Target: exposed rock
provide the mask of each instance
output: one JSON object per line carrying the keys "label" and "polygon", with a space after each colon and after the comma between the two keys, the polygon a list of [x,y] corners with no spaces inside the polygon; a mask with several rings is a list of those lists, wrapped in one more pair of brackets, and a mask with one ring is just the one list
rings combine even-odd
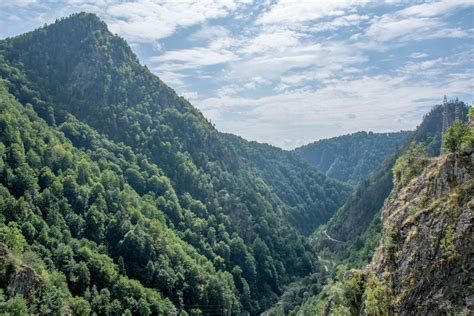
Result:
{"label": "exposed rock", "polygon": [[20,294],[24,297],[30,298],[34,297],[36,293],[39,289],[41,285],[42,280],[40,276],[30,267],[26,266],[16,266],[11,274],[9,283],[7,287],[7,292],[10,297]]}
{"label": "exposed rock", "polygon": [[12,254],[5,243],[0,243],[0,266],[4,268],[6,273],[6,291],[9,297],[12,297],[19,294],[28,299],[33,299],[40,288],[42,283],[42,279],[40,275],[30,267],[22,264],[11,264],[9,259]]}
{"label": "exposed rock", "polygon": [[474,293],[472,285],[474,274],[473,222],[474,216],[474,182],[473,165],[470,152],[458,156],[450,155],[433,160],[424,170],[421,175],[414,179],[405,187],[397,186],[386,200],[382,212],[383,223],[382,240],[378,254],[372,262],[370,269],[390,288],[391,306],[393,313],[403,315],[433,315],[467,313],[473,310]]}

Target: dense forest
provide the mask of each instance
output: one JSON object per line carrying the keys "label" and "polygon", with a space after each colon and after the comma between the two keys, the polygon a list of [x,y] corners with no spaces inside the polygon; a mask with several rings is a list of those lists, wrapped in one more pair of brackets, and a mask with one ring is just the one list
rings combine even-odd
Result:
{"label": "dense forest", "polygon": [[352,134],[321,140],[295,149],[305,160],[327,175],[336,179],[353,184],[357,184],[364,180],[392,153],[405,142],[410,133],[409,131],[402,131],[394,133],[385,133],[359,132]]}
{"label": "dense forest", "polygon": [[231,143],[245,164],[259,176],[263,178],[271,187],[281,200],[285,202],[290,208],[284,215],[289,222],[306,235],[312,233],[320,224],[325,223],[342,204],[352,189],[350,185],[344,185],[333,179],[326,177],[293,152],[286,151],[270,145],[247,141],[240,137],[229,134],[225,134],[226,139]]}
{"label": "dense forest", "polygon": [[[421,172],[440,154],[450,152],[452,165],[441,159],[433,169],[451,168],[472,144],[472,128],[464,124],[468,107],[456,99],[433,108],[414,132],[383,133],[379,134],[362,132],[321,141],[290,151],[219,132],[199,111],[141,64],[125,40],[111,33],[104,22],[93,14],[77,13],[28,33],[0,41],[0,315],[257,315],[265,311],[269,314],[315,315],[328,311],[338,314],[357,314],[361,307],[378,305],[387,285],[378,277],[368,276],[357,270],[350,279],[346,277],[352,268],[362,268],[372,260],[377,246],[384,251],[399,242],[382,217],[385,202],[397,203],[395,190],[424,188],[409,184],[418,177],[429,178],[433,172]],[[447,201],[466,204],[471,192],[463,185],[453,184],[460,192],[455,198],[447,197]],[[442,140],[445,120],[452,125]],[[387,310],[374,308],[373,315],[384,315]],[[376,300],[363,299],[361,293],[370,293]],[[426,200],[437,202],[437,198],[427,195]]]}
{"label": "dense forest", "polygon": [[[29,33],[0,41],[0,72],[2,79],[2,156],[1,182],[4,199],[1,216],[3,247],[9,258],[2,275],[3,299],[7,305],[20,305],[22,288],[12,288],[10,283],[26,268],[40,280],[37,291],[28,297],[26,305],[32,311],[48,315],[51,310],[83,308],[100,314],[111,309],[118,313],[147,314],[168,313],[172,310],[189,313],[225,311],[255,314],[273,304],[287,282],[319,270],[314,252],[302,234],[328,219],[349,193],[349,186],[330,179],[302,161],[295,174],[306,174],[303,180],[294,175],[290,182],[281,182],[284,175],[268,170],[257,173],[240,146],[216,131],[200,112],[141,65],[125,41],[109,32],[105,24],[94,15],[80,13]],[[286,164],[299,159],[293,153],[285,153],[286,158],[275,169],[292,169]],[[307,194],[313,203],[309,206],[302,205]],[[293,185],[291,194],[285,191],[285,185]],[[265,150],[257,155],[268,156]]]}

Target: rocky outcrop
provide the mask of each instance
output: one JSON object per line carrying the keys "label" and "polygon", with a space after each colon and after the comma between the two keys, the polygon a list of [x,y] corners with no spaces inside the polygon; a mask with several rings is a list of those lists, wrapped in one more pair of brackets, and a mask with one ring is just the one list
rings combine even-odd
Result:
{"label": "rocky outcrop", "polygon": [[368,270],[375,273],[388,289],[387,293],[392,313],[403,315],[422,315],[467,314],[474,309],[474,289],[472,285],[474,277],[474,252],[473,241],[474,195],[473,152],[456,155],[449,155],[432,160],[419,176],[412,180],[405,186],[396,186],[385,202],[382,212],[383,227],[381,244]]}
{"label": "rocky outcrop", "polygon": [[40,288],[42,283],[42,278],[35,270],[28,266],[23,264],[15,264],[10,259],[12,255],[9,249],[4,243],[0,243],[0,265],[4,274],[2,278],[3,279],[2,283],[5,283],[6,291],[9,297],[12,297],[18,294],[24,297],[32,300]]}

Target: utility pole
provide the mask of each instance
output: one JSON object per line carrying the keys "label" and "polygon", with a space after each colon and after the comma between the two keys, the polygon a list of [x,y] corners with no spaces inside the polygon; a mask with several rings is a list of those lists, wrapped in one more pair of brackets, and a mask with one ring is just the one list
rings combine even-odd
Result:
{"label": "utility pole", "polygon": [[442,134],[443,136],[449,126],[448,115],[448,105],[446,96],[445,95],[443,100],[442,119]]}
{"label": "utility pole", "polygon": [[456,102],[455,107],[454,121],[461,121],[460,104],[459,102]]}
{"label": "utility pole", "polygon": [[442,152],[444,149],[444,145],[445,147],[444,140],[444,135],[449,127],[448,114],[448,105],[446,96],[444,96],[442,108],[442,123],[441,140],[441,144]]}

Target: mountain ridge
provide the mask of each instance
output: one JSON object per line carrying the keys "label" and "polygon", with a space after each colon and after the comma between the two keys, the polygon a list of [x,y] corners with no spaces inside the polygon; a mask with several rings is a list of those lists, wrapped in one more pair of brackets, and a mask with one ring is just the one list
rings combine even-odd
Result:
{"label": "mountain ridge", "polygon": [[[318,269],[312,249],[304,237],[286,221],[284,214],[291,212],[291,208],[265,180],[254,173],[222,135],[187,101],[178,95],[140,63],[126,42],[108,31],[105,24],[94,15],[79,13],[23,35],[0,41],[0,74],[7,91],[29,110],[28,114],[17,114],[22,119],[34,112],[48,124],[40,129],[42,134],[57,133],[63,142],[56,149],[43,145],[32,148],[27,144],[44,141],[41,135],[32,134],[18,143],[19,157],[30,155],[28,160],[23,159],[26,179],[32,183],[43,181],[43,171],[68,189],[68,199],[61,199],[62,190],[54,190],[53,203],[64,203],[64,213],[55,214],[65,234],[72,234],[74,246],[79,238],[87,240],[87,249],[102,249],[100,259],[83,252],[80,247],[70,248],[64,236],[58,233],[46,239],[28,241],[17,256],[23,256],[23,249],[44,249],[41,259],[66,282],[57,282],[69,288],[82,304],[97,312],[103,305],[94,303],[88,293],[97,292],[96,298],[117,300],[117,310],[137,312],[138,307],[128,301],[126,295],[108,288],[124,277],[154,289],[168,301],[163,306],[171,304],[179,311],[192,311],[194,306],[202,312],[209,311],[216,302],[226,309],[255,314],[271,305],[277,298],[285,284]],[[87,287],[75,288],[75,275],[53,258],[52,244],[64,243],[70,264],[85,273],[96,273],[94,263],[104,261],[111,274],[108,282],[96,283],[104,277],[88,278]],[[6,176],[15,167],[7,162],[1,178],[8,193],[15,200],[21,200],[25,194],[38,199],[49,192],[49,187],[31,185],[26,192]],[[2,228],[21,239],[28,232],[7,227],[21,221],[30,222],[30,212],[22,209],[14,218],[2,214]],[[58,224],[48,219],[47,205],[34,200],[33,204],[40,214],[35,220],[54,230]],[[335,198],[334,206],[341,202],[347,187],[334,181],[337,194],[320,195],[322,199]],[[64,157],[66,165],[59,169],[47,164],[49,151]],[[315,170],[309,183],[325,182],[326,177]],[[143,306],[153,306],[154,294],[144,299]],[[91,155],[82,162],[73,157],[80,154]],[[195,261],[188,258],[186,251],[198,255]],[[97,231],[84,227],[85,223],[98,226]],[[65,298],[62,302],[68,307],[72,298]],[[324,221],[333,210],[326,209]],[[102,197],[95,203],[89,203],[98,196]]]}
{"label": "mountain ridge", "polygon": [[362,131],[321,140],[293,149],[300,155],[308,162],[327,175],[334,178],[351,184],[356,185],[364,180],[382,163],[384,159],[402,145],[411,132],[407,131],[384,133],[378,133]]}

